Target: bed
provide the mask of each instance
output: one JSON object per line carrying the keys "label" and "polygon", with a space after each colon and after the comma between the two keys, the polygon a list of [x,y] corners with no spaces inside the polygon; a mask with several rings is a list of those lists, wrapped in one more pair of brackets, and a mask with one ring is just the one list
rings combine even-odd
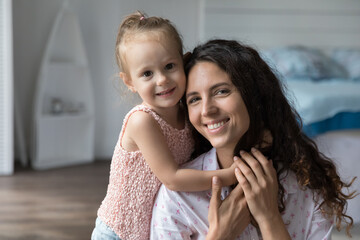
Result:
{"label": "bed", "polygon": [[[263,58],[274,70],[283,83],[289,100],[300,115],[303,125],[303,132],[315,140],[321,152],[332,159],[338,167],[340,175],[344,180],[349,182],[355,176],[360,177],[360,49],[334,49],[328,52],[321,51],[320,49],[297,45],[295,46],[290,46],[271,48],[261,52]],[[359,199],[349,200],[348,211],[354,219],[356,223],[360,223],[360,208]],[[358,179],[353,185],[350,190],[356,190],[360,193],[360,184]]]}
{"label": "bed", "polygon": [[[353,185],[351,189],[360,192],[360,40],[360,1],[352,0],[340,1],[318,0],[289,1],[283,0],[265,1],[203,0],[203,11],[200,15],[200,37],[203,41],[213,38],[219,38],[236,39],[253,46],[259,50],[264,58],[276,71],[287,89],[287,96],[302,118],[304,132],[315,140],[321,152],[332,159],[338,167],[340,176],[347,182],[355,176],[359,178]],[[360,224],[360,196],[349,201],[347,213],[353,217],[356,224]]]}

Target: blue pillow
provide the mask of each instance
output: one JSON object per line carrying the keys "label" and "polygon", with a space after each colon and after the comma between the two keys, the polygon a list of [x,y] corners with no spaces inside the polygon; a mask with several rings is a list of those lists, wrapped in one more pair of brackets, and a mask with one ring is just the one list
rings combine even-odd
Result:
{"label": "blue pillow", "polygon": [[331,56],[336,62],[340,64],[347,70],[348,76],[350,78],[354,80],[360,80],[360,49],[336,49],[332,51]]}
{"label": "blue pillow", "polygon": [[289,47],[272,48],[274,49],[267,50],[262,53],[264,60],[268,62],[270,66],[274,68],[278,73],[286,79],[307,79],[318,80],[332,78],[347,78],[347,74],[345,69],[339,64],[335,61],[321,52],[320,50],[312,48],[301,46],[287,46]]}

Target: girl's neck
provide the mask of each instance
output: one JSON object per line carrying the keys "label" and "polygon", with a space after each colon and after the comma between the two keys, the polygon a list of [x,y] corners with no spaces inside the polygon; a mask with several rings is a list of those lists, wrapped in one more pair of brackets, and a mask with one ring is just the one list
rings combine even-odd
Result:
{"label": "girl's neck", "polygon": [[184,128],[185,126],[185,121],[184,112],[182,108],[181,110],[180,104],[176,104],[176,105],[172,107],[162,108],[155,108],[152,106],[150,106],[144,102],[142,104],[149,107],[153,110],[163,119],[170,125],[175,128],[180,130]]}

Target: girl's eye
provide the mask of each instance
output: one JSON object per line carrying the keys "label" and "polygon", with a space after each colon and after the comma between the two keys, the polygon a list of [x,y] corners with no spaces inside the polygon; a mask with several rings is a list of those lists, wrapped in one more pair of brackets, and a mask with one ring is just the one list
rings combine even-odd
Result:
{"label": "girl's eye", "polygon": [[143,73],[143,77],[150,77],[152,74],[152,72],[150,71],[146,71]]}
{"label": "girl's eye", "polygon": [[165,68],[166,70],[170,70],[174,68],[175,64],[174,63],[170,63],[166,65]]}

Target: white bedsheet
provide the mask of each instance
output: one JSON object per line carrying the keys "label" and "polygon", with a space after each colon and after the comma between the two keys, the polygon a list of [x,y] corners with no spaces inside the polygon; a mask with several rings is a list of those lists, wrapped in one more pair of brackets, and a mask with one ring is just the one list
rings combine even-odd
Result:
{"label": "white bedsheet", "polygon": [[285,85],[288,89],[288,98],[293,100],[296,109],[302,118],[303,122],[305,125],[320,121],[332,117],[340,112],[360,112],[360,81],[349,81],[341,79],[339,80],[330,80],[315,82],[303,79],[301,80],[288,80]]}

